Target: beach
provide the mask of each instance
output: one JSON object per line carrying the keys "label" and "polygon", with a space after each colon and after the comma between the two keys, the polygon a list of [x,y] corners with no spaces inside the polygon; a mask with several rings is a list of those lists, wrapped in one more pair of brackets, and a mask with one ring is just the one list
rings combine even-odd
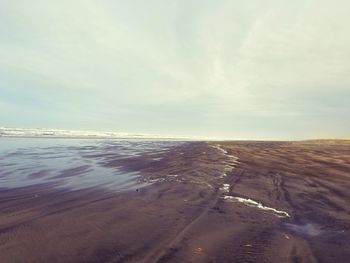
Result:
{"label": "beach", "polygon": [[[0,191],[0,248],[1,262],[233,262],[348,262],[350,255],[350,143],[341,141],[268,142],[259,141],[187,142],[122,144],[118,142],[110,144],[107,140],[102,146],[76,145],[60,149],[59,153],[65,156],[65,148],[74,153],[70,167],[53,173],[51,167],[31,168],[30,172],[20,172],[24,179],[17,182],[11,179],[22,167],[13,168],[3,166],[15,153],[8,152],[1,156]],[[42,160],[47,154],[47,146],[45,151],[36,151],[35,159]],[[70,161],[65,161],[54,165],[65,167]],[[93,179],[107,173],[103,180]],[[77,154],[84,160],[84,164],[76,158]],[[17,165],[20,159],[11,159]],[[114,180],[116,175],[123,180]],[[121,156],[121,148],[125,154]],[[57,147],[52,152],[57,153]]]}

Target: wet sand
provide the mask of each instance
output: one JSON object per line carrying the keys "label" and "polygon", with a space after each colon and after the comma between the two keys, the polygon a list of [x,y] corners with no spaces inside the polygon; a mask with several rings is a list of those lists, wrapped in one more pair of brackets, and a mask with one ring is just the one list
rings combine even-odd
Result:
{"label": "wet sand", "polygon": [[[297,262],[350,262],[350,144],[346,142],[323,142],[189,142],[151,156],[138,156],[121,159],[110,154],[100,161],[107,167],[123,167],[125,173],[139,172],[148,186],[123,192],[97,187],[76,190],[54,187],[48,183],[17,188],[0,190],[0,262]],[[72,173],[82,173],[83,168]]]}

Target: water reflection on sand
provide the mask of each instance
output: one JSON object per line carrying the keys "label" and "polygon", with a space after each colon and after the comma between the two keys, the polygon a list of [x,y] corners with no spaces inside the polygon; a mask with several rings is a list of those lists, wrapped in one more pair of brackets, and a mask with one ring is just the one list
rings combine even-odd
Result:
{"label": "water reflection on sand", "polygon": [[76,190],[92,187],[101,186],[118,190],[125,190],[144,186],[146,183],[139,179],[140,175],[137,171],[133,172],[127,172],[123,171],[122,167],[108,167],[103,164],[106,159],[121,159],[132,158],[136,156],[158,154],[180,143],[181,142],[171,141],[109,140],[55,139],[41,138],[0,138],[0,188],[3,189],[15,188],[46,183],[59,187],[65,187]]}

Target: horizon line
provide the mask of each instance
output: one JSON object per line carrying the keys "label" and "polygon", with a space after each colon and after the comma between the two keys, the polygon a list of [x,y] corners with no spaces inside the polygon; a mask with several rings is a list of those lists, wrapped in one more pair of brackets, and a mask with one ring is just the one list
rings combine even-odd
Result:
{"label": "horizon line", "polygon": [[339,141],[343,140],[348,141],[350,138],[314,138],[294,139],[250,138],[241,138],[205,136],[192,136],[164,134],[153,133],[133,132],[110,131],[82,130],[55,128],[44,128],[40,127],[30,128],[12,127],[0,126],[0,137],[27,138],[46,138],[89,139],[167,139],[195,141]]}

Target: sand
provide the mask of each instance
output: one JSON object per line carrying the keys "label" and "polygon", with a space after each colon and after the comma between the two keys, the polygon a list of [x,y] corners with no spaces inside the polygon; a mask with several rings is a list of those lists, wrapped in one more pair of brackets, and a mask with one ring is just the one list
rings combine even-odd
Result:
{"label": "sand", "polygon": [[123,166],[126,172],[141,171],[143,179],[151,185],[124,192],[118,192],[98,187],[76,190],[56,188],[49,184],[29,186],[15,189],[0,189],[0,262],[295,262],[350,262],[350,143],[338,141],[307,142],[194,142],[183,144],[150,159],[140,156],[123,160],[106,159],[105,166]]}

